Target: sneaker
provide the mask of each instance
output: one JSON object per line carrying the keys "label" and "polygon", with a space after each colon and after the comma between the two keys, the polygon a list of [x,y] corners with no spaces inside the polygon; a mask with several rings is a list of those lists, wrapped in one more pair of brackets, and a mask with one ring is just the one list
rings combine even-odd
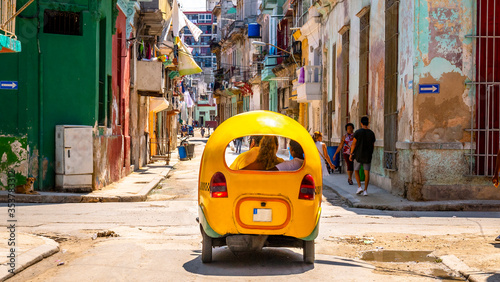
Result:
{"label": "sneaker", "polygon": [[368,195],[366,190],[365,192],[364,190],[363,195],[363,196],[367,196]]}
{"label": "sneaker", "polygon": [[495,241],[500,241],[500,235],[497,237],[496,237]]}
{"label": "sneaker", "polygon": [[358,187],[356,194],[359,195],[363,192],[363,189],[360,187]]}

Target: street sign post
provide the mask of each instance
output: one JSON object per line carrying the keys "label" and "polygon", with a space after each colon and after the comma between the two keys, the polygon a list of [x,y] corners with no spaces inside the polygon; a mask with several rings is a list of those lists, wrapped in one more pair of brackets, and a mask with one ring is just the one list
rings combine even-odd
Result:
{"label": "street sign post", "polygon": [[433,94],[440,93],[440,84],[420,84],[419,87],[419,93],[422,94]]}
{"label": "street sign post", "polygon": [[3,90],[17,90],[18,88],[18,82],[16,81],[0,81],[0,89]]}

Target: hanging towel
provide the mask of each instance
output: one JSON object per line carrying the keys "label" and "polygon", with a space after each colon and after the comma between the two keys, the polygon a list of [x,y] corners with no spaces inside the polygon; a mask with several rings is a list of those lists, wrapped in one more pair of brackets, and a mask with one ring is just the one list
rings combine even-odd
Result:
{"label": "hanging towel", "polygon": [[299,78],[298,79],[298,83],[304,83],[305,81],[305,71],[303,66],[300,70]]}

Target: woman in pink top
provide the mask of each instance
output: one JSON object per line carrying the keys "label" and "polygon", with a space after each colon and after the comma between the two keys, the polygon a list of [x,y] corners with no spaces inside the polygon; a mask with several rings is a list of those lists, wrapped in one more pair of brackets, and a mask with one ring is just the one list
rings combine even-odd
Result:
{"label": "woman in pink top", "polygon": [[347,167],[348,177],[348,184],[353,185],[352,177],[353,171],[353,161],[350,161],[351,147],[353,142],[353,138],[354,126],[352,123],[348,123],[345,127],[347,133],[344,136],[341,143],[337,149],[333,157],[334,161],[336,157],[336,156],[340,151],[342,149],[343,158],[344,158]]}

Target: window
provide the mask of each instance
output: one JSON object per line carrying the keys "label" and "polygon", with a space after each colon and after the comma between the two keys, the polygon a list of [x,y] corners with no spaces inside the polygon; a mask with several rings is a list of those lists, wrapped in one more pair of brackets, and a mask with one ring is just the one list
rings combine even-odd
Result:
{"label": "window", "polygon": [[198,17],[198,23],[211,23],[212,19],[212,15],[210,14],[199,14]]}
{"label": "window", "polygon": [[187,14],[188,19],[192,22],[195,23],[199,22],[198,21],[198,14]]}
{"label": "window", "polygon": [[340,102],[341,112],[340,110],[341,118],[341,124],[345,124],[349,122],[350,118],[349,117],[349,44],[349,37],[350,29],[348,25],[345,25],[340,31],[342,39],[341,67],[342,72],[341,81],[341,91]]}
{"label": "window", "polygon": [[[297,171],[302,169],[304,161],[308,156],[304,151],[302,146],[298,142],[279,136],[242,136],[244,137],[234,139],[226,146],[224,158],[227,166],[232,170],[275,171]],[[266,155],[264,162],[259,162],[255,159],[260,152]],[[238,154],[248,152],[244,157],[238,159]],[[290,148],[284,152],[278,148]],[[259,147],[254,148],[255,142],[259,143]],[[285,161],[280,162],[279,158]],[[279,153],[272,153],[277,151]]]}
{"label": "window", "polygon": [[43,32],[46,33],[56,34],[71,35],[82,35],[81,20],[81,14],[73,12],[67,12],[52,10],[44,10],[44,23]]}
{"label": "window", "polygon": [[200,25],[202,26],[197,26],[202,30],[203,34],[212,34],[212,26],[210,25]]}

